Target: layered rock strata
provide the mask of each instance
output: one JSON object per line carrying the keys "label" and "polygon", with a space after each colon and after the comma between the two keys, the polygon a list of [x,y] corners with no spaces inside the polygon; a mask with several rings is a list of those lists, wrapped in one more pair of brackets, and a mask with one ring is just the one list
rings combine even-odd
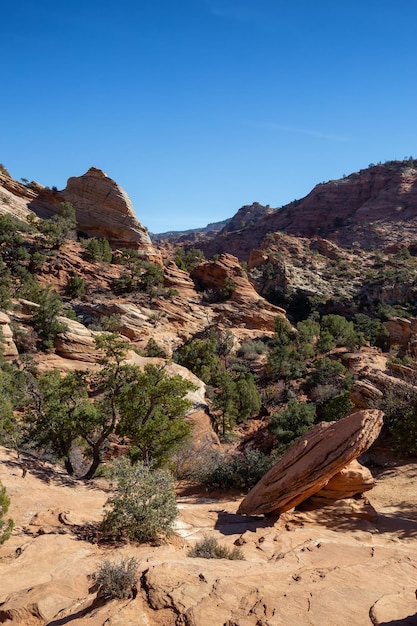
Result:
{"label": "layered rock strata", "polygon": [[381,429],[383,421],[383,412],[375,409],[358,411],[336,422],[321,422],[305,433],[281,458],[255,486],[239,505],[238,513],[250,515],[277,515],[293,508],[323,488],[329,481],[352,461],[358,458],[376,439]]}

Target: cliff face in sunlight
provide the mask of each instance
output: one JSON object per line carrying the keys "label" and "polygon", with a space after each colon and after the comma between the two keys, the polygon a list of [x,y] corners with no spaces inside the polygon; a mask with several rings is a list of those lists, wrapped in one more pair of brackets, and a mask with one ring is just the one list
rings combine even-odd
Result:
{"label": "cliff face in sunlight", "polygon": [[333,241],[344,247],[353,247],[358,245],[365,249],[369,249],[410,242],[414,239],[417,222],[417,170],[414,166],[414,162],[394,162],[373,166],[342,179],[319,184],[305,197],[279,209],[269,210],[264,207],[265,214],[247,225],[240,220],[238,225],[233,218],[232,222],[237,227],[232,231],[230,224],[213,239],[201,245],[208,256],[223,252],[230,252],[242,260],[248,260],[251,250],[260,247],[265,237],[270,233],[281,231],[291,235],[309,237],[319,236]]}
{"label": "cliff face in sunlight", "polygon": [[69,178],[66,188],[61,191],[54,191],[37,183],[21,184],[0,172],[0,212],[9,213],[21,219],[25,219],[32,213],[42,218],[48,218],[57,212],[62,202],[70,202],[76,210],[77,229],[89,237],[107,238],[114,247],[136,249],[144,259],[159,260],[147,230],[136,218],[132,204],[126,192],[100,169],[92,167],[82,176]]}

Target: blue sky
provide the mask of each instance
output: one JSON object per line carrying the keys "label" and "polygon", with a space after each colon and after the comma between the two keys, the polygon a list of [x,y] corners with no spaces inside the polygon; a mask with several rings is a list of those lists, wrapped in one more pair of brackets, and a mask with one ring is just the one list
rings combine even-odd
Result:
{"label": "blue sky", "polygon": [[306,195],[319,182],[341,177],[375,162],[417,156],[416,139],[417,74],[415,60],[417,0],[100,0],[15,0],[2,7],[0,38],[2,69],[0,160],[17,180],[23,177],[63,189],[69,176],[81,176],[91,165],[102,169],[128,192],[139,220],[153,232],[191,228],[230,217],[243,205],[256,201],[276,207]]}

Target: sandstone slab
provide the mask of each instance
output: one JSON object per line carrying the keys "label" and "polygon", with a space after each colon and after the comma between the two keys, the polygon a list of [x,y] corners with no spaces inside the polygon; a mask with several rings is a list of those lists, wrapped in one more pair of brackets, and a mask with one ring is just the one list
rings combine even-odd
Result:
{"label": "sandstone slab", "polygon": [[383,412],[375,409],[358,411],[337,422],[323,422],[313,427],[298,440],[254,487],[239,505],[238,513],[252,515],[277,515],[294,507],[324,487],[332,477],[343,469],[346,465],[359,456],[376,440],[382,426]]}

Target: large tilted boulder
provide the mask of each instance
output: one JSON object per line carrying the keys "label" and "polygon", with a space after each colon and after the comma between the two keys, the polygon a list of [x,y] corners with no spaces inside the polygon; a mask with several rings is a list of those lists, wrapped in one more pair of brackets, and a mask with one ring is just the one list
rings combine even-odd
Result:
{"label": "large tilted boulder", "polygon": [[378,436],[383,422],[383,412],[375,409],[358,411],[336,422],[321,422],[309,430],[292,446],[247,495],[239,506],[238,513],[252,515],[276,515],[289,510],[319,491],[337,474],[351,462],[368,449]]}

